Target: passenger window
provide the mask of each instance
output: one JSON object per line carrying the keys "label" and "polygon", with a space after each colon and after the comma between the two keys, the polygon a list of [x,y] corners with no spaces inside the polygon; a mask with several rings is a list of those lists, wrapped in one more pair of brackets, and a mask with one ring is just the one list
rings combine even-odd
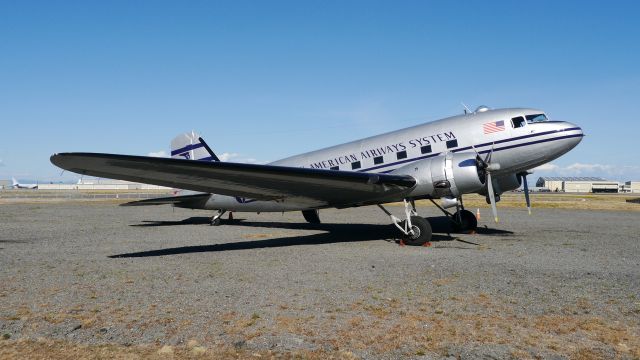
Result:
{"label": "passenger window", "polygon": [[330,170],[339,170],[339,166],[333,166],[335,167],[331,167]]}
{"label": "passenger window", "polygon": [[407,152],[405,151],[401,151],[397,153],[397,158],[398,160],[407,158]]}
{"label": "passenger window", "polygon": [[526,123],[525,118],[521,116],[519,116],[511,119],[512,126],[513,128],[517,128],[524,127]]}
{"label": "passenger window", "polygon": [[457,147],[458,145],[457,139],[453,139],[446,142],[446,145],[448,149],[450,148]]}
{"label": "passenger window", "polygon": [[383,162],[383,157],[381,156],[377,157],[375,157],[374,160],[374,164],[382,164]]}
{"label": "passenger window", "polygon": [[358,169],[361,168],[361,164],[360,161],[356,161],[356,162],[351,163],[352,170]]}
{"label": "passenger window", "polygon": [[425,145],[427,146],[422,146],[421,149],[421,153],[424,154],[431,153],[432,151],[431,145]]}

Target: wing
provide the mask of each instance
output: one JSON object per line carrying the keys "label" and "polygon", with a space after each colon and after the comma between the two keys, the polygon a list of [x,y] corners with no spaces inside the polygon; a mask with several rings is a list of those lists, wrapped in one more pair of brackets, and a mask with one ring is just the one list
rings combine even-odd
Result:
{"label": "wing", "polygon": [[288,199],[333,207],[343,207],[399,200],[415,186],[417,180],[407,175],[394,175],[264,165],[217,162],[94,153],[62,153],[51,156],[51,162],[60,168],[81,174],[109,178],[145,183],[203,192],[252,198],[259,200],[284,200]]}

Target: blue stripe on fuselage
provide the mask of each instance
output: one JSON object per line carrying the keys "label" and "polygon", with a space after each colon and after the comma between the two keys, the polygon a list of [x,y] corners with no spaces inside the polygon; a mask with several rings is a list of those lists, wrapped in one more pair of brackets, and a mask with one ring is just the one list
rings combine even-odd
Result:
{"label": "blue stripe on fuselage", "polygon": [[578,126],[573,128],[569,128],[558,130],[547,131],[539,133],[526,135],[500,140],[493,142],[489,142],[476,145],[472,146],[465,147],[453,150],[451,152],[457,152],[471,149],[474,147],[476,148],[488,146],[495,144],[499,144],[518,140],[550,134],[575,130],[582,130]]}
{"label": "blue stripe on fuselage", "polygon": [[[569,128],[558,130],[548,131],[535,134],[531,134],[497,141],[470,146],[452,150],[452,152],[457,152],[488,146],[495,144],[505,143],[518,140],[540,136],[574,130],[582,130],[578,127]],[[573,134],[575,135],[570,135],[545,139],[527,142],[498,148],[494,148],[494,152],[530,145],[552,141],[576,137],[581,137],[585,135],[581,134]],[[361,172],[380,169],[388,167],[412,162],[440,155],[441,153],[435,153],[424,156],[420,156],[413,158],[376,166],[359,170],[357,171]],[[479,151],[477,153],[487,153],[491,151],[491,149]],[[394,169],[383,171],[382,173],[393,171]]]}

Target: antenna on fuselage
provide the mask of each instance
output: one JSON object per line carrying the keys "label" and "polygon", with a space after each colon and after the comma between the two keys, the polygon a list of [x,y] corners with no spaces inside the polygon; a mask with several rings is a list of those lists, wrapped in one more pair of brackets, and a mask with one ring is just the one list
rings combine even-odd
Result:
{"label": "antenna on fuselage", "polygon": [[459,103],[464,107],[464,114],[466,114],[471,113],[470,109],[462,102]]}

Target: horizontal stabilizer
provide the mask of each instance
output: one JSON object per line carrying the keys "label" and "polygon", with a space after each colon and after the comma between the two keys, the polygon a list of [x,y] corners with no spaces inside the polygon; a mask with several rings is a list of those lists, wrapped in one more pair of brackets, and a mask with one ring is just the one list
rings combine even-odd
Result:
{"label": "horizontal stabilizer", "polygon": [[155,198],[135,201],[121,204],[120,206],[139,206],[162,205],[168,205],[168,204],[180,206],[191,205],[196,205],[200,204],[204,205],[210,197],[212,195],[207,193],[208,194],[198,194],[178,196],[164,197]]}

